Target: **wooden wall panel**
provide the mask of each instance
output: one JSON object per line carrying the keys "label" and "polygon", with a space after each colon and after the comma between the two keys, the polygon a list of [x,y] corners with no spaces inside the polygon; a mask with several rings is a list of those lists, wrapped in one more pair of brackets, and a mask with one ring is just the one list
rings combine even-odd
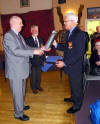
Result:
{"label": "wooden wall panel", "polygon": [[66,0],[66,3],[62,4],[58,4],[58,0],[52,0],[52,4],[54,5],[52,5],[54,9],[54,22],[56,30],[58,30],[62,29],[60,22],[58,20],[58,16],[56,11],[56,7],[61,7],[61,10],[64,16],[65,14],[66,13],[70,10],[74,11],[77,15],[78,14],[78,10],[80,6],[81,3],[82,5],[83,3],[84,7],[81,20],[80,23],[81,26],[85,27],[85,20],[87,17],[87,8],[91,7],[89,8],[94,7],[100,7],[100,1],[98,0]]}

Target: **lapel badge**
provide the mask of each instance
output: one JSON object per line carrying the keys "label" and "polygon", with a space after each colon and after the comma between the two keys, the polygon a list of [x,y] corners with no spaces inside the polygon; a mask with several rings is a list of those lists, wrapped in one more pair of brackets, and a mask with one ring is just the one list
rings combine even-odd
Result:
{"label": "lapel badge", "polygon": [[71,50],[72,46],[72,42],[70,40],[68,43],[68,48],[70,48]]}

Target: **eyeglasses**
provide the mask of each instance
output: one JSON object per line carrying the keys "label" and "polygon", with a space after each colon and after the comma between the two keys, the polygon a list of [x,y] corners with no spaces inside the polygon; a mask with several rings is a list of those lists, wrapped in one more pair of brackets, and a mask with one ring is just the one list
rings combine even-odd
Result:
{"label": "eyeglasses", "polygon": [[74,21],[73,20],[69,20],[67,21],[63,21],[66,23],[70,21]]}

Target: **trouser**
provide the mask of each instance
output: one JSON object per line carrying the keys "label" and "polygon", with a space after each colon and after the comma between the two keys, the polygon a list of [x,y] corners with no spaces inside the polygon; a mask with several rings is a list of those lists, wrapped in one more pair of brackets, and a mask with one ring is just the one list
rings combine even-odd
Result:
{"label": "trouser", "polygon": [[37,67],[31,67],[31,78],[30,85],[32,90],[35,90],[40,88],[41,76],[41,67],[39,66]]}
{"label": "trouser", "polygon": [[81,107],[83,100],[83,82],[82,71],[80,70],[81,71],[77,70],[79,71],[73,70],[70,72],[69,71],[69,75],[67,76],[69,76],[69,80],[71,89],[71,96],[74,102],[74,106]]}
{"label": "trouser", "polygon": [[10,85],[12,92],[13,96],[14,110],[14,116],[17,117],[22,117],[24,113],[23,111],[24,105],[25,90],[26,86],[26,79],[10,79]]}

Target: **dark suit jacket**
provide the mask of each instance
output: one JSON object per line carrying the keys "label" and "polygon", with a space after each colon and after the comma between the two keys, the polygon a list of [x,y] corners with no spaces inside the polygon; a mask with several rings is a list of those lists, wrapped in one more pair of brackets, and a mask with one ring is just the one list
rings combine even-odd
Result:
{"label": "dark suit jacket", "polygon": [[[42,56],[36,55],[35,54],[33,58],[30,58],[30,63],[33,65],[31,66],[35,66],[34,67],[43,65],[43,63],[45,60],[45,55]],[[32,36],[30,36],[30,37],[26,39],[26,44],[31,47],[36,47],[37,49],[37,47]],[[39,44],[40,48],[42,43],[44,46],[44,41],[40,38],[38,37]]]}
{"label": "dark suit jacket", "polygon": [[89,50],[88,49],[89,37],[88,32],[84,32],[84,33],[86,37],[85,48],[85,52]]}
{"label": "dark suit jacket", "polygon": [[75,27],[75,28],[72,32],[72,33],[69,38],[67,37],[65,45],[58,44],[57,49],[65,51],[64,52],[64,58],[63,60],[65,64],[64,70],[66,74],[67,72],[67,75],[69,71],[73,69],[76,69],[76,74],[79,69],[81,69],[82,71],[83,65],[83,61],[85,50],[85,44],[86,38],[84,33],[77,27]]}

